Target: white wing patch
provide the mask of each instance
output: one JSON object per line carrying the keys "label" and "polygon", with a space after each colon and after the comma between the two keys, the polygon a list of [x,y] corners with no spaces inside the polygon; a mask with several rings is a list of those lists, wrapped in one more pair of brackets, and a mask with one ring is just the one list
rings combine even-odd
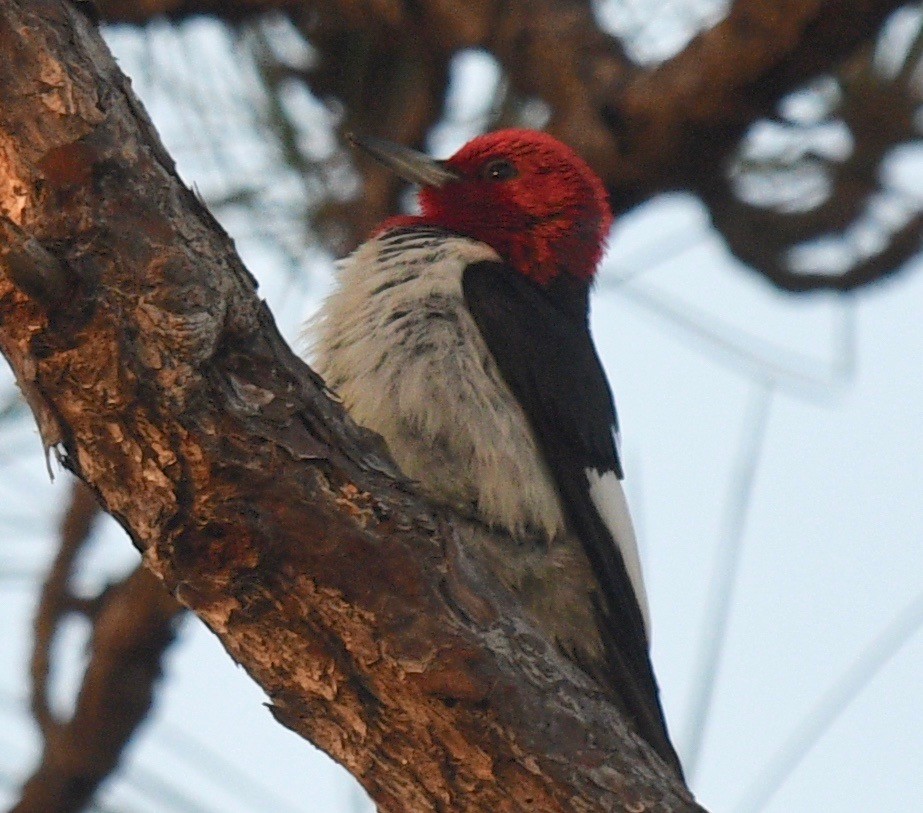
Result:
{"label": "white wing patch", "polygon": [[622,485],[615,472],[601,473],[594,469],[586,469],[585,472],[589,486],[591,499],[600,517],[608,529],[620,552],[643,617],[648,643],[651,637],[651,623],[638,546],[626,498]]}

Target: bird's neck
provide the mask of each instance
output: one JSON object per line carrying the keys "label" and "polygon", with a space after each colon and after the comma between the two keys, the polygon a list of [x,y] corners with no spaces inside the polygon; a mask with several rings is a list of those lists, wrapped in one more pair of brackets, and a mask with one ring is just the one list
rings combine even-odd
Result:
{"label": "bird's neck", "polygon": [[377,235],[393,229],[418,226],[439,228],[489,244],[506,263],[519,273],[544,288],[559,281],[562,287],[581,291],[584,298],[594,277],[601,252],[600,240],[597,234],[579,224],[551,220],[536,224],[532,228],[515,230],[481,224],[471,227],[463,222],[449,222],[444,219],[418,215],[403,215],[389,218],[376,231]]}

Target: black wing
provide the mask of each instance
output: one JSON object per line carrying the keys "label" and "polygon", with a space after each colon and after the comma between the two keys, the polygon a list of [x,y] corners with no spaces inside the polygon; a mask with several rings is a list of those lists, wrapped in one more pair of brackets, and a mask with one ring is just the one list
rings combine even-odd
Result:
{"label": "black wing", "polygon": [[612,395],[589,333],[586,284],[564,280],[554,292],[539,287],[498,262],[479,262],[465,268],[462,284],[465,301],[506,382],[527,415],[561,497],[566,520],[581,541],[600,587],[596,614],[610,674],[609,681],[634,727],[668,763],[681,773],[679,762],[668,736],[650,659],[644,621],[622,555],[591,498],[587,470],[622,475],[614,438],[617,422]]}

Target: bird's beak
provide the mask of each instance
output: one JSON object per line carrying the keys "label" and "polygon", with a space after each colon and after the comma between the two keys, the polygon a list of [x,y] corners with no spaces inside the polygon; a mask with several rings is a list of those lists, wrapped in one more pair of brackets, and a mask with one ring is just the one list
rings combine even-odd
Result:
{"label": "bird's beak", "polygon": [[447,167],[445,162],[434,159],[420,152],[389,141],[367,136],[360,137],[348,132],[345,137],[350,144],[364,152],[408,182],[430,187],[441,187],[452,181],[459,180],[459,175]]}

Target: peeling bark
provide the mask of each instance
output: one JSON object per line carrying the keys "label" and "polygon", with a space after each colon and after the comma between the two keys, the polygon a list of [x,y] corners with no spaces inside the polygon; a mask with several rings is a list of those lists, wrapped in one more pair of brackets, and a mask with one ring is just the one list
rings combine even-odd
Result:
{"label": "peeling bark", "polygon": [[524,621],[514,602],[466,556],[466,537],[487,531],[427,506],[401,479],[377,439],[353,425],[326,393],[321,381],[287,348],[227,237],[194,195],[182,186],[149,121],[87,18],[71,5],[53,0],[9,0],[0,6],[0,49],[15,69],[0,70],[0,213],[50,254],[68,274],[73,293],[62,300],[16,284],[8,255],[0,254],[0,346],[36,414],[45,442],[94,492],[128,532],[150,570],[218,635],[228,651],[268,693],[276,718],[332,755],[358,778],[384,811],[701,811],[688,792],[626,724],[602,692],[566,662]]}

